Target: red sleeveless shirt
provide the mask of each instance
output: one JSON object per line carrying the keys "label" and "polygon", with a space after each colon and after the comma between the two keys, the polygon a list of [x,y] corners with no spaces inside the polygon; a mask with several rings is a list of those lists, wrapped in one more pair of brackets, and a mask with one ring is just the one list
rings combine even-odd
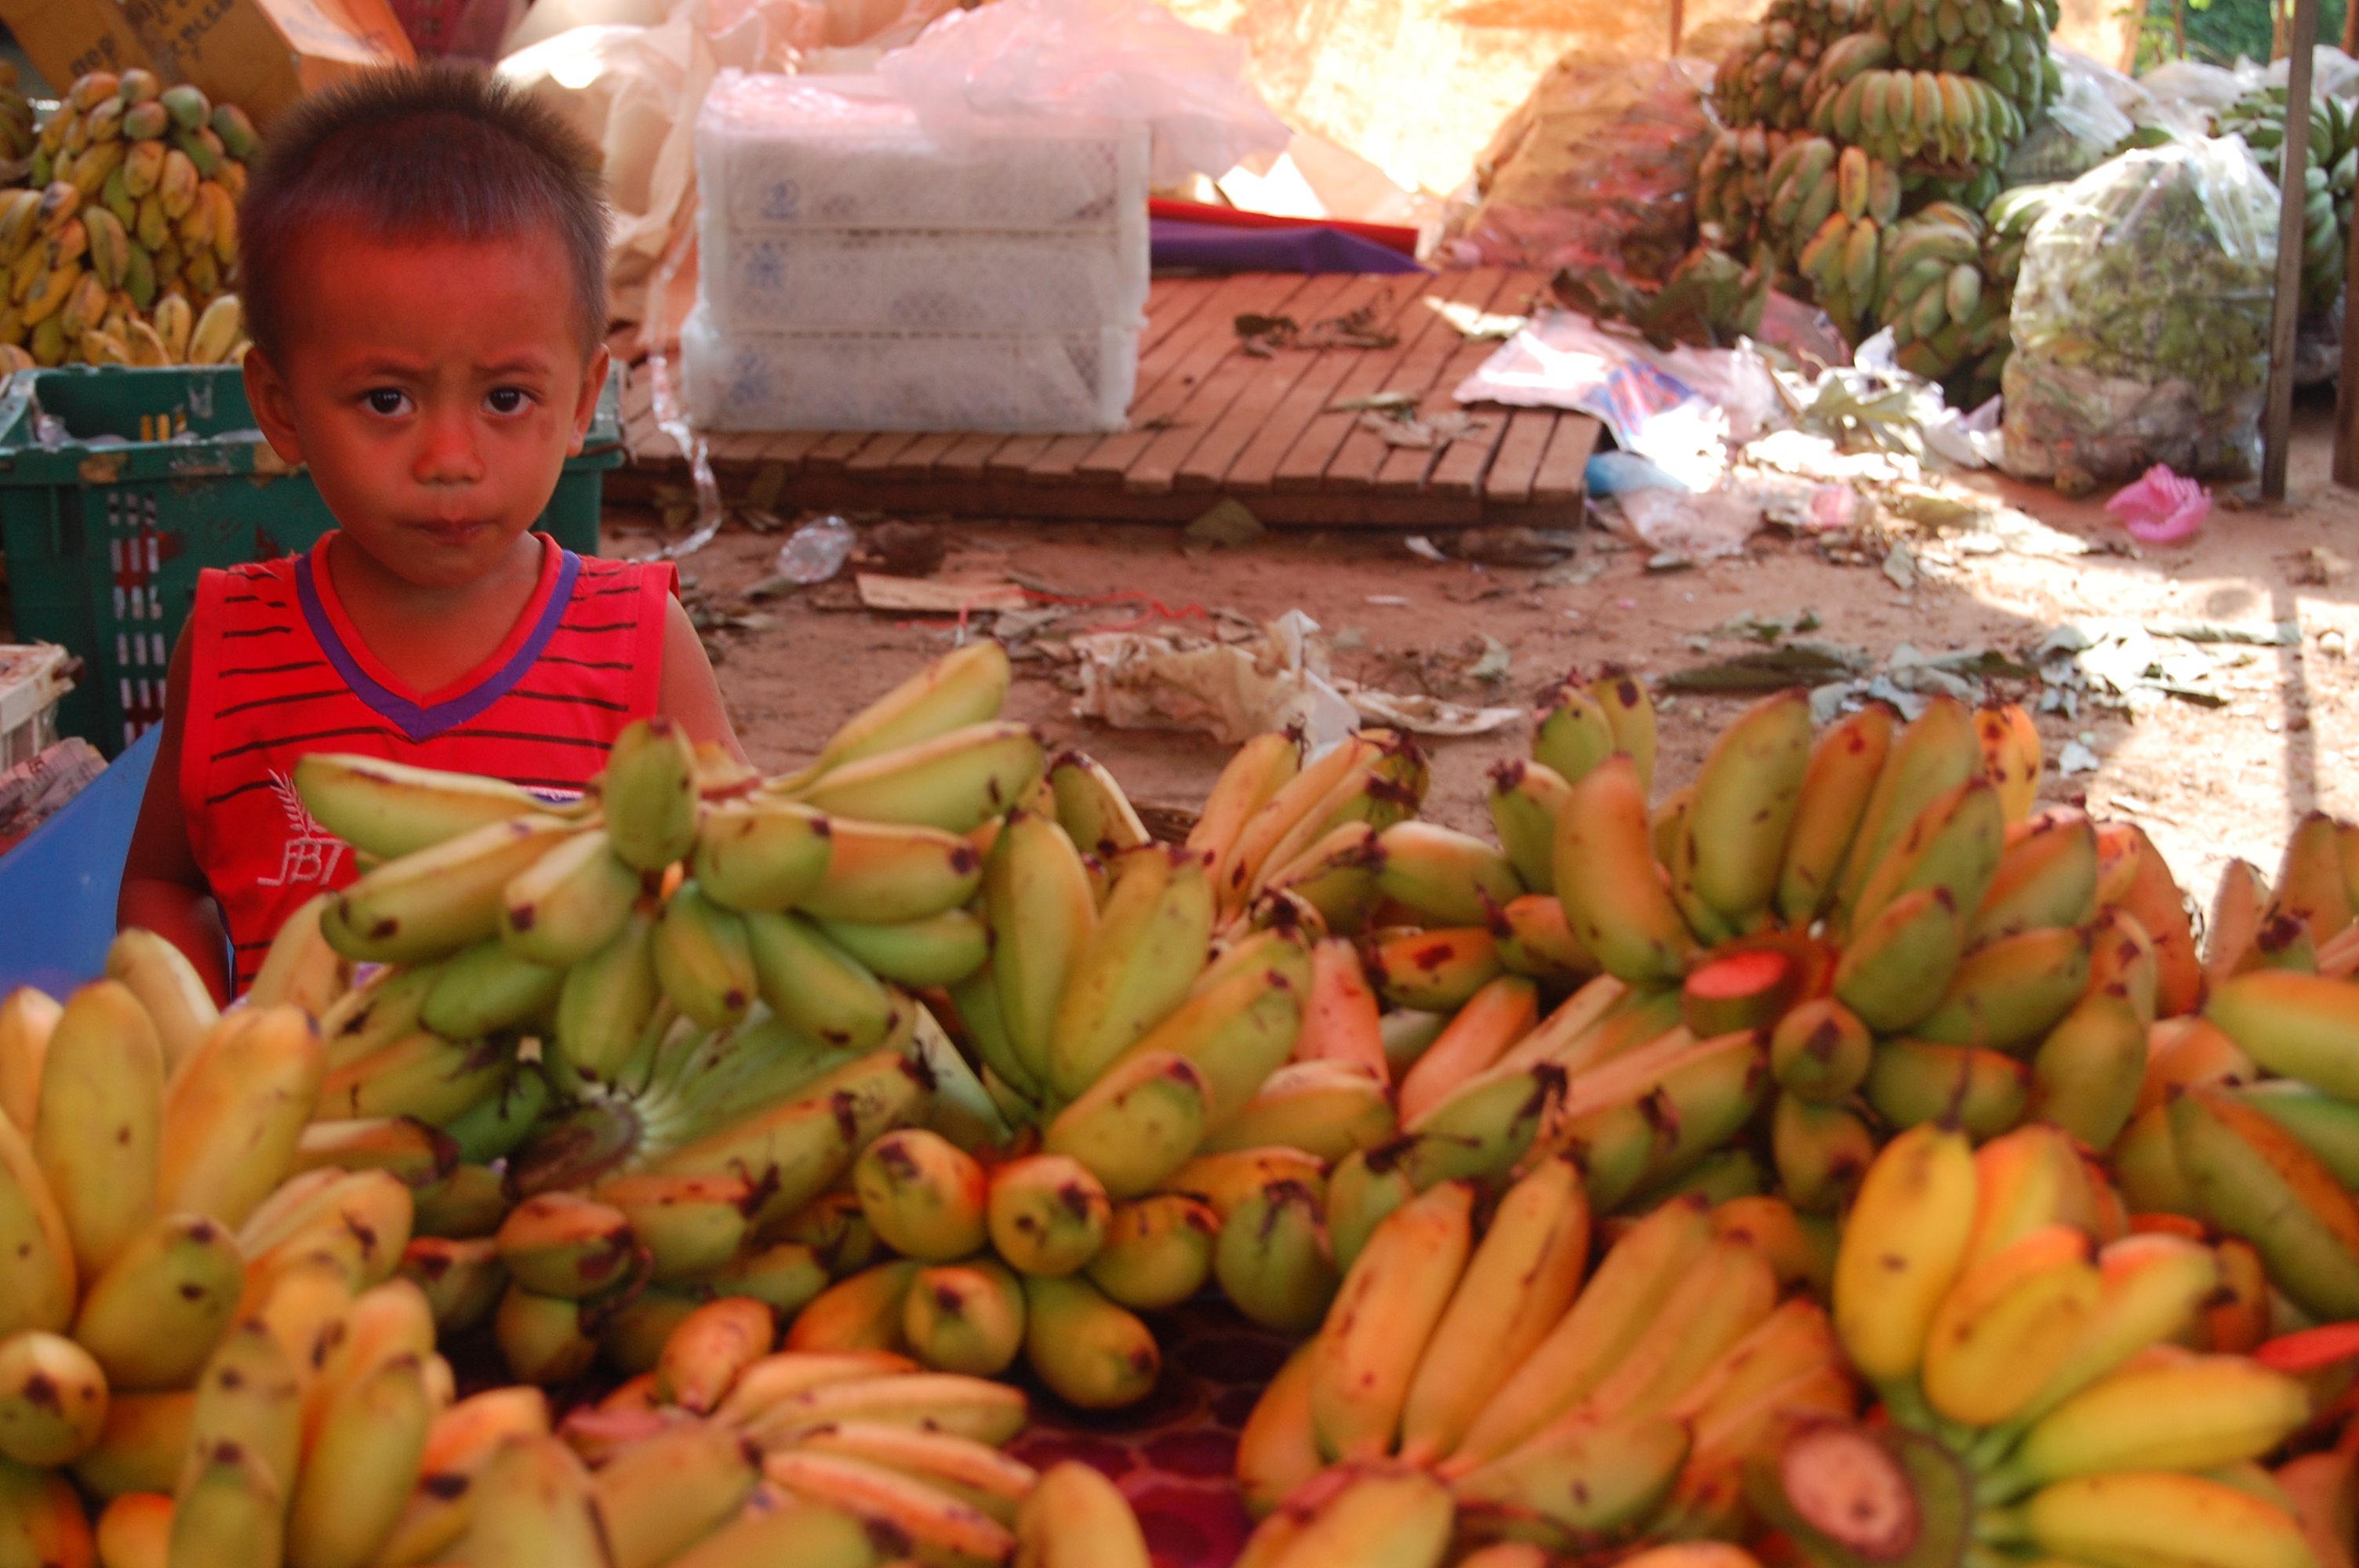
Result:
{"label": "red sleeveless shirt", "polygon": [[657,709],[668,599],[676,589],[676,568],[578,557],[545,535],[536,591],[498,648],[478,667],[434,693],[409,689],[364,646],[333,591],[323,536],[308,555],[201,573],[190,630],[190,679],[179,784],[191,848],[223,911],[234,951],[234,990],[245,989],[284,919],[316,893],[346,886],[359,875],[352,852],[305,812],[292,783],[295,762],[309,752],[357,752],[426,767],[492,775],[560,799],[574,795],[599,771],[622,728]]}

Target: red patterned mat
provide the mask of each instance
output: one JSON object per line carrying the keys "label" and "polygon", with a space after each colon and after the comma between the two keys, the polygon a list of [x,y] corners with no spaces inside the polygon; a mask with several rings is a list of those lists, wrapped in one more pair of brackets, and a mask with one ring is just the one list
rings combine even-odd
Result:
{"label": "red patterned mat", "polygon": [[1202,1299],[1151,1320],[1164,1356],[1161,1379],[1147,1400],[1117,1411],[1076,1411],[1027,1379],[1034,1422],[1008,1450],[1036,1468],[1071,1458],[1090,1464],[1115,1481],[1138,1517],[1157,1568],[1229,1568],[1253,1528],[1234,1479],[1237,1436],[1265,1386],[1290,1354],[1294,1341],[1248,1324],[1218,1299]]}

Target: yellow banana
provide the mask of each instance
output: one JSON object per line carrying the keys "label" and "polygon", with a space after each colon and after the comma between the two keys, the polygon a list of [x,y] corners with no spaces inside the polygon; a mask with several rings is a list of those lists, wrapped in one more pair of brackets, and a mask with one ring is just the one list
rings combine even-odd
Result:
{"label": "yellow banana", "polygon": [[71,1464],[91,1449],[103,1434],[109,1388],[104,1374],[89,1352],[71,1338],[30,1330],[0,1339],[0,1458],[32,1468],[53,1469]]}
{"label": "yellow banana", "polygon": [[420,1460],[432,1418],[420,1362],[411,1354],[386,1360],[345,1390],[329,1409],[316,1436],[308,1445],[301,1474],[289,1498],[286,1534],[288,1568],[367,1568],[397,1523],[419,1479]]}
{"label": "yellow banana", "polygon": [[1012,1556],[1016,1541],[1007,1528],[976,1507],[916,1476],[848,1455],[796,1450],[772,1453],[764,1459],[763,1473],[771,1482],[809,1501],[847,1511],[893,1530],[916,1546],[947,1561],[1000,1563]]}
{"label": "yellow banana", "polygon": [[2005,820],[1997,791],[1987,779],[1976,776],[1933,798],[1889,845],[1884,863],[1868,875],[1847,913],[1852,928],[1862,927],[1899,895],[1929,887],[1944,891],[1959,912],[1979,908],[2004,849]]}
{"label": "yellow banana", "polygon": [[832,1507],[778,1501],[766,1508],[753,1505],[696,1545],[671,1561],[670,1568],[762,1568],[768,1563],[793,1563],[800,1568],[874,1568],[880,1559],[867,1523],[853,1514]]}
{"label": "yellow banana", "polygon": [[1103,1474],[1086,1464],[1069,1461],[1053,1465],[1042,1474],[1016,1515],[1014,1568],[1149,1568],[1148,1550],[1138,1522],[1126,1499]]}
{"label": "yellow banana", "polygon": [[99,1516],[93,1531],[98,1562],[105,1568],[163,1568],[168,1562],[172,1498],[167,1495],[142,1493],[115,1498]]}
{"label": "yellow banana", "polygon": [[193,967],[177,946],[148,931],[134,929],[119,933],[107,952],[105,977],[125,983],[145,1010],[155,1029],[167,1075],[195,1050],[219,1021],[219,1011]]}
{"label": "yellow banana", "polygon": [[339,893],[321,915],[321,933],[338,952],[355,960],[406,963],[430,960],[497,935],[505,886],[576,829],[572,823],[547,815],[526,815],[496,822],[384,863]]}
{"label": "yellow banana", "polygon": [[1812,747],[1783,850],[1775,904],[1777,914],[1794,927],[1804,928],[1832,903],[1838,877],[1873,796],[1891,744],[1894,728],[1893,711],[1881,705],[1872,705],[1828,728]]}
{"label": "yellow banana", "polygon": [[[1570,784],[1576,783],[1601,762],[1622,748],[1617,743],[1611,717],[1596,697],[1568,683],[1549,695],[1544,708],[1534,715],[1533,758]],[[1642,785],[1642,794],[1650,793]]]}
{"label": "yellow banana", "polygon": [[1658,1414],[1642,1414],[1624,1420],[1550,1428],[1517,1449],[1455,1478],[1451,1489],[1462,1502],[1493,1507],[1544,1519],[1569,1536],[1619,1531],[1652,1512],[1668,1496],[1690,1454],[1690,1434],[1684,1423]]}
{"label": "yellow banana", "polygon": [[768,1304],[745,1296],[729,1295],[706,1303],[687,1314],[670,1332],[655,1366],[657,1398],[697,1414],[708,1413],[721,1407],[743,1372],[771,1351],[777,1336],[777,1323]]}
{"label": "yellow banana", "polygon": [[985,638],[943,656],[855,715],[830,738],[812,767],[798,777],[816,777],[833,768],[924,741],[964,726],[996,719],[1012,679],[1012,670],[1002,644]]}
{"label": "yellow banana", "polygon": [[28,1131],[35,1122],[42,1065],[62,1006],[46,993],[31,987],[20,987],[0,999],[0,1112],[18,1131]]}
{"label": "yellow banana", "polygon": [[2027,1115],[2057,1125],[2094,1148],[2110,1148],[2132,1116],[2145,1076],[2147,1033],[2136,1010],[2113,990],[2093,992],[2049,1032],[2034,1056]]}
{"label": "yellow banana", "polygon": [[1687,818],[1686,832],[1695,846],[1694,886],[1702,902],[1739,930],[1746,929],[1768,909],[1777,891],[1784,851],[1810,757],[1810,702],[1799,688],[1757,702],[1722,730],[1703,762]]}
{"label": "yellow banana", "polygon": [[224,1442],[192,1451],[187,1475],[174,1498],[168,1561],[194,1563],[269,1563],[283,1561],[285,1488],[257,1457],[236,1444]]}
{"label": "yellow banana", "polygon": [[2094,829],[2083,813],[2059,807],[2009,827],[1999,865],[1980,905],[1969,917],[1969,941],[1975,945],[2035,928],[2080,926],[2093,917],[2097,907],[2097,846]]}
{"label": "yellow banana", "polygon": [[1512,1187],[1502,1198],[1437,1326],[1409,1387],[1402,1411],[1400,1454],[1408,1463],[1428,1463],[1451,1454],[1480,1412],[1558,1325],[1578,1294],[1587,1263],[1590,1217],[1581,1171],[1571,1159],[1552,1156]]}
{"label": "yellow banana", "polygon": [[1920,716],[1894,737],[1865,807],[1835,888],[1840,907],[1848,914],[1872,874],[1885,864],[1893,846],[1925,808],[1942,795],[1982,773],[1982,753],[1970,712],[1953,697],[1935,697]]}
{"label": "yellow banana", "polygon": [[285,1004],[296,1006],[314,1019],[323,1018],[349,990],[353,965],[328,945],[321,932],[320,920],[332,895],[322,892],[303,903],[282,924],[244,999],[248,1007],[270,1007]]}
{"label": "yellow banana", "polygon": [[993,1171],[987,1206],[990,1238],[1001,1257],[1029,1275],[1058,1276],[1073,1273],[1087,1264],[1103,1245],[1110,1207],[1105,1188],[1087,1167],[1067,1156],[1045,1152],[1005,1163]]}
{"label": "yellow banana", "polygon": [[68,999],[46,1053],[31,1141],[34,1153],[65,1224],[80,1275],[95,1276],[147,1227],[154,1213],[165,1070],[157,1032],[135,993],[122,982],[106,979],[81,988]]}
{"label": "yellow banana", "polygon": [[1082,752],[1070,750],[1058,753],[1049,762],[1047,777],[1055,798],[1057,817],[1077,846],[1108,862],[1123,853],[1153,841],[1122,788],[1103,766]]}
{"label": "yellow banana", "polygon": [[1554,858],[1556,889],[1575,935],[1609,973],[1636,985],[1680,978],[1694,944],[1656,869],[1643,800],[1634,764],[1609,757],[1574,784],[1560,815]]}
{"label": "yellow banana", "polygon": [[560,968],[578,963],[607,946],[621,932],[641,891],[640,875],[614,854],[604,830],[592,827],[558,846],[505,886],[499,935],[508,952],[519,959]]}
{"label": "yellow banana", "polygon": [[2210,1470],[2267,1454],[2310,1418],[2310,1398],[2297,1380],[2240,1356],[2211,1356],[2136,1359],[2065,1400],[2035,1422],[1991,1479],[1995,1497],[2003,1498],[2066,1479],[2125,1470]]}
{"label": "yellow banana", "polygon": [[1651,797],[1655,783],[1658,743],[1657,714],[1645,682],[1617,666],[1608,665],[1587,685],[1587,693],[1604,714],[1615,751],[1631,756],[1642,795]]}
{"label": "yellow banana", "polygon": [[879,823],[921,825],[962,834],[1006,812],[1041,779],[1046,761],[1038,734],[1026,724],[993,720],[962,727],[915,743],[835,765],[794,795],[819,811]]}
{"label": "yellow banana", "polygon": [[594,1474],[591,1490],[614,1568],[661,1568],[734,1518],[761,1478],[756,1455],[737,1433],[714,1424],[690,1422],[669,1426],[625,1447]]}
{"label": "yellow banana", "polygon": [[2174,1472],[2134,1471],[2086,1476],[2058,1483],[2032,1496],[2023,1506],[2023,1524],[2029,1541],[2038,1550],[2107,1568],[2151,1568],[2159,1564],[2217,1564],[2223,1568],[2316,1568],[2298,1522],[2284,1509],[2213,1479]]}
{"label": "yellow banana", "polygon": [[940,1263],[920,1269],[913,1278],[903,1305],[902,1336],[919,1361],[937,1371],[991,1377],[1006,1369],[1024,1347],[1027,1313],[1024,1290],[1012,1271],[986,1254],[958,1263]]}
{"label": "yellow banana", "polygon": [[229,1327],[245,1283],[245,1259],[223,1226],[197,1216],[175,1213],[157,1221],[138,1235],[89,1283],[74,1322],[73,1335],[107,1371],[110,1386],[124,1390],[154,1390],[186,1386]]}
{"label": "yellow banana", "polygon": [[1229,853],[1246,822],[1299,772],[1302,748],[1300,735],[1294,731],[1269,731],[1247,739],[1224,765],[1186,840],[1186,848],[1202,854],[1215,870],[1225,865]]}
{"label": "yellow banana", "polygon": [[881,1239],[903,1255],[923,1260],[950,1260],[978,1251],[987,1241],[985,1213],[990,1180],[980,1162],[937,1134],[919,1128],[889,1132],[870,1144],[854,1163],[851,1177],[864,1214]]}
{"label": "yellow banana", "polygon": [[1527,891],[1516,868],[1501,851],[1473,837],[1432,823],[1411,819],[1386,827],[1375,838],[1380,858],[1375,882],[1382,893],[1442,926],[1484,924],[1494,912]]}
{"label": "yellow banana", "polygon": [[1317,1326],[1334,1296],[1339,1281],[1325,1231],[1320,1196],[1301,1183],[1282,1180],[1269,1183],[1232,1209],[1222,1221],[1213,1249],[1212,1274],[1226,1297],[1248,1320],[1281,1333],[1302,1334]]}
{"label": "yellow banana", "polygon": [[1062,1097],[1077,1097],[1114,1060],[1181,1005],[1202,962],[1213,923],[1213,891],[1201,859],[1187,851],[1148,847],[1125,857],[1094,931],[1074,958],[1049,1031],[1048,1066],[1050,1084]]}
{"label": "yellow banana", "polygon": [[1381,1457],[1392,1451],[1416,1367],[1441,1318],[1466,1264],[1472,1245],[1473,1184],[1451,1181],[1420,1195],[1377,1226],[1344,1278],[1320,1336],[1311,1375],[1310,1407],[1321,1450],[1344,1458]]}
{"label": "yellow banana", "polygon": [[[326,752],[306,754],[298,760],[293,778],[307,811],[332,833],[363,853],[390,861],[499,823],[547,809],[544,804],[517,785],[477,775],[431,770],[368,756]],[[158,305],[159,330],[167,312]]]}
{"label": "yellow banana", "polygon": [[[692,881],[684,883],[667,900],[654,933],[650,957],[664,996],[685,1015],[708,1028],[720,1028],[741,1022],[755,1000],[761,976],[756,955],[755,919],[785,921],[785,916],[745,917],[708,899]],[[759,948],[771,955],[780,982],[789,974],[801,978],[803,968],[778,957],[788,945],[769,927]]]}
{"label": "yellow banana", "polygon": [[1298,1147],[1330,1161],[1389,1141],[1397,1130],[1397,1118],[1384,1082],[1370,1067],[1355,1060],[1296,1061],[1273,1072],[1255,1096],[1199,1146],[1206,1153],[1283,1144]]}
{"label": "yellow banana", "polygon": [[2027,819],[2035,802],[2043,759],[2039,735],[2029,715],[2017,704],[1982,708],[1975,715],[1976,732],[1982,742],[1984,762],[1984,775],[1998,789],[2006,820],[2011,824]]}
{"label": "yellow banana", "polygon": [[[882,1044],[896,1027],[897,1011],[894,998],[872,973],[810,924],[796,914],[766,913],[729,917],[739,924],[761,996],[777,1017],[807,1035],[844,1050],[869,1050]],[[659,928],[656,953],[659,973],[663,968],[664,937]],[[668,984],[667,991],[692,1017],[697,1015]],[[675,905],[687,891],[673,895]]]}
{"label": "yellow banana", "polygon": [[75,1482],[93,1499],[111,1499],[133,1493],[168,1494],[177,1487],[190,1446],[189,1438],[196,1395],[188,1390],[158,1394],[111,1393],[106,1425],[98,1442],[78,1460],[71,1470]]}
{"label": "yellow banana", "polygon": [[1938,1007],[1909,1027],[1913,1036],[1940,1044],[1970,1044],[2007,1051],[2038,1039],[2061,1021],[2090,984],[2090,937],[2084,930],[2043,926],[1993,940],[1964,954]]}
{"label": "yellow banana", "polygon": [[506,1438],[495,1452],[472,1487],[475,1500],[464,1549],[471,1563],[544,1563],[549,1568],[611,1568],[611,1559],[595,1504],[591,1476],[570,1449],[553,1437],[519,1434]]}
{"label": "yellow banana", "polygon": [[1833,1317],[1845,1350],[1864,1376],[1882,1384],[1913,1376],[1921,1363],[1931,1325],[1961,1268],[1975,1213],[1976,1175],[1970,1145],[1962,1135],[1928,1124],[1909,1129],[1890,1143],[1871,1166],[1854,1203],[1837,1259],[1833,1287]]}
{"label": "yellow banana", "polygon": [[1553,840],[1557,818],[1571,785],[1552,769],[1541,762],[1510,759],[1493,766],[1489,805],[1494,826],[1507,858],[1525,887],[1537,894],[1554,894]]}
{"label": "yellow banana", "polygon": [[814,918],[894,924],[926,918],[968,903],[982,881],[982,856],[965,838],[928,827],[830,819],[829,860],[823,875],[797,903],[798,911]]}
{"label": "yellow banana", "polygon": [[1926,1400],[1939,1414],[1972,1426],[1989,1426],[2014,1417],[2069,1357],[2098,1305],[2102,1285],[2084,1233],[2070,1226],[2052,1225],[2034,1230],[1964,1271],[1937,1309],[1928,1331],[1921,1376]]}
{"label": "yellow banana", "polygon": [[1114,1207],[1108,1220],[1103,1247],[1084,1270],[1091,1281],[1117,1304],[1137,1311],[1166,1310],[1195,1294],[1210,1276],[1214,1239],[1222,1227],[1219,1215],[1201,1200],[1177,1194],[1155,1194]]}
{"label": "yellow banana", "polygon": [[1150,1191],[1187,1162],[1201,1142],[1214,1092],[1206,1071],[1187,1058],[1163,1050],[1133,1051],[1104,1071],[1045,1128],[1040,1146],[1046,1152],[1071,1157],[1094,1173],[1113,1198],[1131,1198]]}
{"label": "yellow banana", "polygon": [[708,895],[724,906],[745,912],[785,910],[796,904],[825,875],[832,855],[831,820],[805,805],[767,795],[712,804],[699,820],[690,871]]}

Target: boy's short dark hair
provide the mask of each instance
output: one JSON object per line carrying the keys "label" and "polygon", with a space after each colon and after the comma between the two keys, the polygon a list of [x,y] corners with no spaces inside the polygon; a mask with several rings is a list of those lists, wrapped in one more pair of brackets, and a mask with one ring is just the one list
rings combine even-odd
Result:
{"label": "boy's short dark hair", "polygon": [[593,351],[606,328],[606,218],[600,154],[555,113],[481,68],[437,63],[368,71],[301,100],[268,128],[239,208],[241,287],[249,335],[266,355],[279,355],[286,279],[308,232],[325,223],[350,222],[382,239],[483,241],[512,238],[546,225],[565,250],[587,352]]}

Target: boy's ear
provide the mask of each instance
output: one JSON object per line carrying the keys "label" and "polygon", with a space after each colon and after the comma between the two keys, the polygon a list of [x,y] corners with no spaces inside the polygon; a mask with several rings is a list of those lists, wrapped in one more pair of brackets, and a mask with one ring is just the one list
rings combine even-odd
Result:
{"label": "boy's ear", "polygon": [[594,416],[598,401],[608,378],[611,353],[602,342],[591,356],[578,396],[568,449],[568,456],[579,456],[585,446],[587,430]]}
{"label": "boy's ear", "polygon": [[299,466],[304,461],[292,412],[292,399],[283,376],[258,346],[250,347],[243,361],[243,375],[245,391],[257,425],[278,457],[289,466]]}

